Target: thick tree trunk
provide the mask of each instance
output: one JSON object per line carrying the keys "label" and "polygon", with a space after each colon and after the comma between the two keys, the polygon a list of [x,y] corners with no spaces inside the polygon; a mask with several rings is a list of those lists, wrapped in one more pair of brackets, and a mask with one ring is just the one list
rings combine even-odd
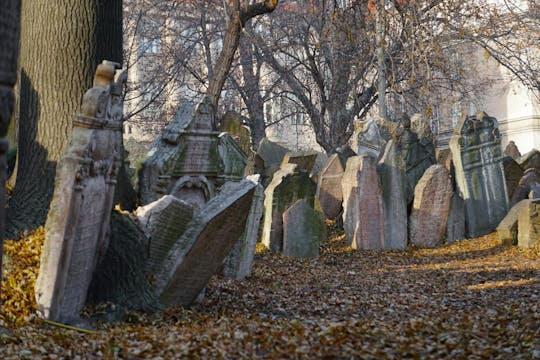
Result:
{"label": "thick tree trunk", "polygon": [[23,2],[21,24],[19,140],[17,177],[13,195],[9,204],[7,223],[7,236],[14,236],[21,230],[32,229],[44,223],[48,210],[53,191],[56,165],[61,157],[71,131],[71,118],[80,105],[83,94],[92,84],[93,74],[97,66],[103,59],[122,62],[122,0],[35,0]]}
{"label": "thick tree trunk", "polygon": [[20,0],[7,0],[2,5],[2,11],[0,17],[0,49],[3,49],[0,53],[0,275],[2,271],[3,241],[5,214],[5,183],[7,172],[6,159],[6,155],[8,148],[8,143],[6,139],[7,132],[13,110],[14,100],[13,88],[16,80],[18,52],[19,48],[20,12]]}

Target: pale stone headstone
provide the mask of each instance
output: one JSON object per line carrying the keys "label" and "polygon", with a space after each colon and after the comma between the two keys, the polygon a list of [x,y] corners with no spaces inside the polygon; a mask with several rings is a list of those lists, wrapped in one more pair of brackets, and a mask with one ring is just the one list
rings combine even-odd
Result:
{"label": "pale stone headstone", "polygon": [[371,154],[376,157],[379,158],[383,152],[386,145],[386,140],[382,137],[380,133],[379,128],[375,119],[370,119],[364,124],[362,129],[357,136],[358,150],[357,154],[360,155],[367,154]]}
{"label": "pale stone headstone", "polygon": [[295,202],[300,199],[306,199],[309,205],[314,207],[314,203],[316,188],[315,184],[304,170],[298,168],[297,164],[285,164],[274,175],[272,180],[265,190],[264,211],[264,215],[262,237],[262,241],[264,245],[274,252],[281,252],[283,245],[283,223],[282,216],[284,211]]}
{"label": "pale stone headstone", "polygon": [[319,179],[317,182],[317,186],[316,195],[319,201],[325,217],[328,219],[335,219],[341,211],[343,198],[342,191],[341,182],[344,171],[338,155],[334,154],[329,158],[328,162],[319,175]]}
{"label": "pale stone headstone", "polygon": [[297,164],[300,169],[303,169],[310,173],[314,167],[318,152],[314,151],[307,151],[305,152],[287,152],[284,157],[282,161],[282,165],[288,163],[293,164]]}
{"label": "pale stone headstone", "polygon": [[305,258],[316,258],[319,254],[319,243],[326,238],[326,228],[321,214],[315,210],[309,205],[305,199],[300,199],[289,207],[283,214],[283,254],[288,257]]}
{"label": "pale stone headstone", "polygon": [[227,133],[221,133],[218,138],[219,139],[218,146],[218,152],[224,167],[218,176],[220,184],[227,181],[239,181],[243,179],[248,159],[247,156],[237,142]]}
{"label": "pale stone headstone", "polygon": [[511,199],[510,206],[516,203],[512,200],[516,189],[517,189],[520,181],[523,176],[524,172],[516,161],[508,156],[506,156],[502,159],[504,171],[506,184],[509,197]]}
{"label": "pale stone headstone", "polygon": [[465,207],[464,200],[455,192],[451,196],[450,207],[447,224],[446,231],[446,237],[447,243],[451,244],[458,240],[465,239],[466,235],[465,226]]}
{"label": "pale stone headstone", "polygon": [[427,169],[415,188],[414,201],[409,223],[410,229],[409,239],[412,244],[422,247],[436,247],[442,245],[446,234],[445,233],[449,212],[452,193],[452,186],[449,173],[443,166],[436,164]]}
{"label": "pale stone headstone", "polygon": [[149,156],[143,164],[139,174],[139,182],[140,200],[143,205],[150,203],[168,194],[173,195],[189,203],[200,210],[215,193],[215,188],[220,185],[219,176],[223,174],[223,162],[218,151],[219,137],[221,132],[217,131],[210,97],[205,97],[192,113],[192,107],[185,105],[180,106],[173,120],[165,129],[151,148],[149,152]]}
{"label": "pale stone headstone", "polygon": [[211,277],[219,268],[241,235],[245,228],[255,189],[257,184],[249,179],[238,182],[230,182],[223,185],[220,193],[211,199],[202,210],[192,220],[183,234],[171,249],[160,270],[156,272],[155,277],[154,289],[163,304],[170,305],[188,305],[193,302],[205,287]]}
{"label": "pale stone headstone", "polygon": [[46,223],[46,238],[42,250],[40,270],[35,289],[37,303],[43,316],[48,319],[60,322],[74,322],[78,321],[80,311],[84,305],[94,269],[100,257],[105,253],[108,243],[107,232],[113,203],[117,172],[122,162],[122,88],[126,78],[125,70],[117,70],[118,64],[105,61],[96,70],[93,87],[86,92],[83,98],[81,112],[74,117],[71,139],[57,168],[56,180],[54,193]]}
{"label": "pale stone headstone", "polygon": [[465,200],[466,216],[466,221],[469,237],[475,237],[486,234],[494,230],[507,213],[508,209],[508,197],[502,161],[502,155],[497,120],[484,113],[480,113],[475,116],[468,116],[461,119],[450,142],[455,170],[456,183],[460,196]]}
{"label": "pale stone headstone", "polygon": [[540,183],[538,171],[534,168],[530,168],[525,171],[523,175],[519,181],[517,188],[515,190],[510,202],[510,207],[522,200],[529,198],[529,195],[532,189]]}
{"label": "pale stone headstone", "polygon": [[150,273],[153,273],[161,267],[162,263],[175,242],[185,231],[194,214],[194,208],[189,204],[171,195],[166,195],[160,199],[145,206],[138,208],[135,213],[140,227],[149,240],[149,258],[147,268]]}
{"label": "pale stone headstone", "polygon": [[387,144],[386,148],[382,157],[378,164],[377,169],[380,178],[382,197],[384,220],[384,249],[405,249],[407,245],[408,235],[407,224],[408,220],[407,211],[407,205],[405,195],[405,177],[403,160],[396,151],[395,140],[390,140]]}
{"label": "pale stone headstone", "polygon": [[345,172],[342,179],[343,199],[343,219],[346,237],[354,249],[363,249],[367,250],[384,248],[384,225],[381,189],[377,172],[377,159],[371,155],[367,154],[366,155],[350,157],[347,162]]}
{"label": "pale stone headstone", "polygon": [[514,141],[509,141],[504,151],[504,155],[507,156],[508,156],[515,160],[519,159],[522,156],[517,146]]}
{"label": "pale stone headstone", "polygon": [[513,206],[503,220],[501,221],[496,230],[501,244],[506,245],[517,245],[518,241],[518,216],[521,210],[522,209],[528,207],[531,200],[527,199],[520,201]]}
{"label": "pale stone headstone", "polygon": [[224,276],[231,279],[242,280],[250,275],[255,252],[256,243],[258,238],[261,220],[263,212],[264,194],[264,188],[259,182],[259,176],[247,177],[257,183],[244,232],[240,238],[236,243],[224,263]]}
{"label": "pale stone headstone", "polygon": [[518,247],[525,249],[528,248],[532,248],[540,244],[540,199],[535,199],[531,200],[527,200],[526,204],[518,211]]}

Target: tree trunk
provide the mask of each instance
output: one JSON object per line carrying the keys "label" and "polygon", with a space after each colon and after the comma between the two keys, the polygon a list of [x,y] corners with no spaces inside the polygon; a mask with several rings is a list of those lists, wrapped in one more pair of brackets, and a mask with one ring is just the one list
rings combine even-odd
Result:
{"label": "tree trunk", "polygon": [[7,173],[6,158],[8,147],[6,136],[13,110],[14,100],[13,87],[16,80],[19,39],[20,21],[20,0],[8,0],[3,4],[2,16],[0,16],[0,49],[3,49],[0,53],[0,275],[2,271],[3,241],[5,214],[5,182]]}
{"label": "tree trunk", "polygon": [[33,229],[45,222],[53,192],[56,164],[61,158],[71,132],[71,118],[79,108],[83,94],[91,85],[96,67],[103,59],[122,62],[122,0],[36,0],[22,2],[21,24],[19,141],[17,177],[13,195],[9,204],[7,223],[7,236],[14,236],[20,231]]}

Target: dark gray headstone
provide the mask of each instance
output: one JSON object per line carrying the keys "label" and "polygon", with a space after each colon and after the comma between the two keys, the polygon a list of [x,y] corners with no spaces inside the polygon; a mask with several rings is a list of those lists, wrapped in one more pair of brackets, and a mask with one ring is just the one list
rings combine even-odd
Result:
{"label": "dark gray headstone", "polygon": [[452,195],[451,199],[446,232],[446,237],[447,243],[451,244],[458,240],[466,239],[465,218],[465,204],[463,199],[455,192]]}
{"label": "dark gray headstone", "polygon": [[326,166],[322,170],[319,175],[319,179],[317,182],[317,186],[316,195],[319,201],[324,214],[327,219],[335,219],[339,214],[341,210],[343,197],[341,183],[344,171],[338,155],[336,153],[330,157]]}
{"label": "dark gray headstone", "polygon": [[512,200],[510,201],[511,205],[515,203],[512,199],[522,177],[524,173],[519,164],[512,158],[508,156],[506,156],[502,159],[504,171],[506,184],[509,197]]}
{"label": "dark gray headstone", "polygon": [[283,230],[284,234],[283,241],[283,254],[288,257],[305,258],[316,258],[319,254],[319,243],[326,238],[326,228],[321,214],[316,211],[309,205],[305,199],[300,199],[288,208],[283,214]]}

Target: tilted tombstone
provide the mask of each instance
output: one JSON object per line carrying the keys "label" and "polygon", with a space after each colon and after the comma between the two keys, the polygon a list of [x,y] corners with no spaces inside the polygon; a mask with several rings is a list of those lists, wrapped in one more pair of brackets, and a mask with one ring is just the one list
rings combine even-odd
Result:
{"label": "tilted tombstone", "polygon": [[402,132],[397,139],[397,151],[401,156],[404,162],[405,168],[406,180],[405,184],[407,204],[411,204],[413,200],[415,186],[424,173],[431,165],[435,164],[435,148],[433,142],[427,137],[419,138],[417,134],[410,129],[410,119],[405,113],[400,121],[403,127]]}
{"label": "tilted tombstone", "polygon": [[450,141],[455,171],[456,182],[460,197],[465,200],[466,216],[466,223],[469,237],[475,237],[486,234],[494,230],[507,213],[508,209],[508,197],[502,161],[502,154],[497,120],[484,113],[480,113],[474,116],[467,116],[460,120]]}
{"label": "tilted tombstone", "polygon": [[518,218],[520,211],[524,208],[529,207],[530,199],[526,199],[518,202],[509,210],[507,214],[497,227],[496,231],[499,238],[500,243],[504,245],[517,245],[518,241]]}
{"label": "tilted tombstone", "polygon": [[534,168],[528,168],[524,173],[520,180],[519,179],[518,185],[513,194],[510,201],[510,206],[514,205],[520,201],[529,198],[530,193],[539,183],[539,175],[538,171]]}
{"label": "tilted tombstone", "polygon": [[519,165],[514,159],[509,156],[505,156],[502,160],[503,164],[505,178],[507,189],[508,194],[511,201],[510,206],[516,203],[512,200],[515,192],[518,187],[520,181],[523,176],[524,172]]}
{"label": "tilted tombstone", "polygon": [[164,261],[161,268],[155,274],[154,290],[164,305],[190,305],[206,286],[210,278],[219,268],[244,230],[252,202],[254,192],[257,184],[249,179],[238,182],[229,182],[222,186],[220,193],[211,199],[197,215],[193,218],[183,235],[177,240]]}
{"label": "tilted tombstone", "polygon": [[257,183],[254,193],[252,202],[244,231],[225,261],[223,273],[225,277],[238,280],[242,280],[250,275],[255,252],[256,244],[258,238],[261,220],[263,212],[264,194],[264,188],[259,182],[259,175],[247,178]]}
{"label": "tilted tombstone", "polygon": [[451,244],[458,240],[462,240],[466,237],[465,228],[465,205],[463,199],[459,196],[457,192],[453,192],[450,203],[450,207],[446,229],[446,239],[448,244]]}
{"label": "tilted tombstone", "polygon": [[524,171],[525,171],[531,168],[534,168],[540,171],[540,152],[536,149],[532,149],[527,153],[523,155],[518,159],[516,160]]}
{"label": "tilted tombstone", "polygon": [[348,159],[344,175],[342,179],[343,203],[343,220],[346,236],[351,245],[355,249],[380,249],[384,248],[384,222],[381,189],[377,172],[377,159],[369,153],[361,156],[355,156]]}
{"label": "tilted tombstone", "polygon": [[36,285],[36,299],[43,317],[60,322],[73,322],[78,320],[79,312],[84,305],[94,269],[100,256],[104,254],[107,248],[107,231],[113,203],[117,172],[122,160],[122,88],[126,78],[125,70],[117,70],[118,64],[105,61],[96,69],[93,87],[86,92],[83,98],[81,112],[74,116],[72,136],[63,157],[58,165],[54,193],[46,223],[46,238],[42,250],[40,270]]}
{"label": "tilted tombstone", "polygon": [[305,199],[312,208],[315,204],[315,199],[316,185],[309,177],[306,171],[299,169],[296,164],[284,164],[280,170],[275,173],[272,180],[265,190],[264,209],[262,236],[262,243],[273,252],[281,252],[283,247],[283,221],[282,216],[284,211],[295,202],[300,199]]}
{"label": "tilted tombstone", "polygon": [[319,178],[319,174],[321,171],[326,165],[329,159],[329,157],[326,153],[320,152],[318,152],[316,158],[315,163],[310,173],[310,178],[315,182],[317,182]]}
{"label": "tilted tombstone", "polygon": [[171,195],[166,195],[156,201],[137,209],[135,213],[138,221],[139,226],[149,240],[149,257],[147,267],[148,273],[153,273],[161,267],[162,263],[175,242],[185,231],[194,214],[194,208],[189,204]]}
{"label": "tilted tombstone", "polygon": [[435,247],[443,245],[448,218],[452,193],[452,186],[449,173],[443,166],[437,164],[428,168],[416,186],[413,205],[409,223],[410,232],[409,237],[411,244],[423,247]]}
{"label": "tilted tombstone", "polygon": [[288,163],[293,164],[297,164],[300,169],[303,169],[309,173],[311,173],[316,161],[317,155],[317,151],[307,151],[303,152],[287,152],[284,157],[281,165]]}
{"label": "tilted tombstone", "polygon": [[341,211],[343,198],[341,183],[344,171],[338,155],[334,154],[329,158],[328,162],[319,175],[319,179],[317,182],[316,196],[320,203],[323,212],[326,219],[335,219]]}
{"label": "tilted tombstone", "polygon": [[504,153],[505,156],[508,156],[515,160],[519,159],[522,156],[517,146],[514,141],[509,141],[509,142],[505,148]]}
{"label": "tilted tombstone", "polygon": [[321,214],[315,210],[307,203],[306,199],[299,199],[283,213],[283,254],[288,257],[305,258],[316,258],[319,254],[319,243],[326,238],[326,227]]}
{"label": "tilted tombstone", "polygon": [[377,169],[380,179],[383,208],[384,222],[384,249],[405,249],[407,246],[408,235],[407,224],[408,220],[407,211],[407,205],[405,195],[405,176],[403,160],[396,151],[395,140],[390,140],[387,144],[385,151],[378,164]]}
{"label": "tilted tombstone", "polygon": [[274,173],[279,170],[281,164],[285,155],[289,150],[282,146],[265,138],[260,141],[255,157],[255,166],[261,173],[263,177],[262,182],[267,185],[272,179]]}
{"label": "tilted tombstone", "polygon": [[384,151],[386,144],[386,140],[382,137],[380,133],[379,128],[375,119],[371,119],[364,124],[362,131],[359,132],[357,136],[358,150],[357,154],[360,155],[367,154],[371,154],[378,158]]}
{"label": "tilted tombstone", "polygon": [[248,159],[247,156],[237,142],[227,133],[221,133],[218,138],[218,152],[223,163],[223,167],[218,176],[219,183],[223,183],[227,181],[239,181],[243,179]]}
{"label": "tilted tombstone", "polygon": [[197,106],[194,112],[189,111],[193,109],[188,105],[182,105],[178,110],[173,120],[165,129],[151,148],[150,155],[142,165],[139,175],[139,182],[140,200],[143,205],[153,202],[165,195],[169,194],[187,202],[200,210],[210,198],[214,196],[216,187],[221,185],[219,175],[223,173],[223,163],[218,150],[220,132],[216,130],[213,107],[210,98],[206,96]]}
{"label": "tilted tombstone", "polygon": [[532,248],[540,245],[540,199],[533,199],[527,201],[523,207],[519,209],[518,218],[518,239],[517,243],[519,247],[523,249]]}

